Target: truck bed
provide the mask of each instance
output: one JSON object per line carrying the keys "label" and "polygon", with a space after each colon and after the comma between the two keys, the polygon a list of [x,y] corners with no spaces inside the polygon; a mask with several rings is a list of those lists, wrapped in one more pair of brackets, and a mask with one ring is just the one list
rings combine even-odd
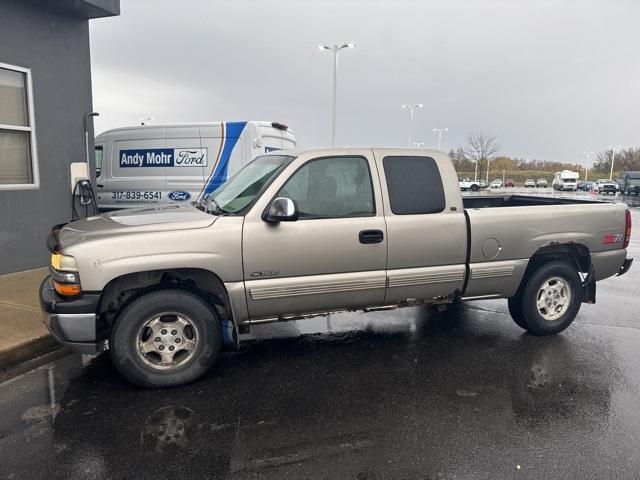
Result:
{"label": "truck bed", "polygon": [[479,209],[484,208],[507,207],[539,206],[546,205],[563,205],[586,204],[595,204],[604,202],[593,200],[586,200],[570,198],[561,198],[524,195],[480,195],[476,196],[463,196],[463,205],[465,209]]}
{"label": "truck bed", "polygon": [[[511,297],[523,277],[530,258],[541,249],[557,244],[578,245],[589,252],[597,280],[614,275],[626,256],[620,237],[625,220],[626,205],[619,203],[602,201],[522,195],[462,196],[467,221],[468,243],[468,263],[471,271],[465,296],[473,297],[485,295],[488,291],[499,292],[502,297]],[[607,241],[607,235],[615,237],[615,241]],[[501,207],[520,207],[515,209]]]}

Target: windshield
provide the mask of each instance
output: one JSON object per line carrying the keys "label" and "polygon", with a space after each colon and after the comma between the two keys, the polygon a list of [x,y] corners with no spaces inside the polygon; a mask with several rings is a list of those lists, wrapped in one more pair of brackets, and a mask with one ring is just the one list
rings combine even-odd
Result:
{"label": "windshield", "polygon": [[226,182],[205,198],[203,203],[208,210],[219,210],[219,213],[238,213],[252,203],[272,181],[294,158],[290,156],[274,155],[267,155],[258,157],[241,169]]}

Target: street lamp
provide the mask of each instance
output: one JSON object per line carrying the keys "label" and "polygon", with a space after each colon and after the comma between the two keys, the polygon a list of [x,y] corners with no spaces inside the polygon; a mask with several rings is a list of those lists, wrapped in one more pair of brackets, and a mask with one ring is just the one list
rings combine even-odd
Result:
{"label": "street lamp", "polygon": [[408,109],[410,113],[410,117],[409,140],[409,147],[411,147],[413,142],[412,140],[413,136],[413,132],[414,114],[415,110],[418,109],[423,108],[423,104],[404,104],[400,107],[403,109]]}
{"label": "street lamp", "polygon": [[338,58],[338,54],[342,49],[351,48],[355,48],[356,44],[352,43],[340,45],[333,44],[333,46],[319,45],[318,48],[321,51],[328,50],[333,52],[333,82],[332,105],[332,137],[331,135],[332,146],[335,147],[336,121],[336,103],[337,81]]}
{"label": "street lamp", "polygon": [[595,153],[593,152],[583,152],[586,158],[585,163],[585,176],[584,180],[585,182],[587,181],[588,171],[590,163],[590,156]]}
{"label": "street lamp", "polygon": [[438,134],[438,150],[442,149],[441,148],[441,142],[443,133],[444,133],[448,132],[448,128],[435,128],[434,127],[433,132]]}
{"label": "street lamp", "polygon": [[489,179],[490,161],[491,161],[488,157],[487,159],[487,165],[486,178],[486,182],[488,186],[489,184]]}
{"label": "street lamp", "polygon": [[418,148],[422,148],[423,145],[425,145],[425,142],[413,142],[412,145],[413,147]]}
{"label": "street lamp", "polygon": [[471,160],[475,165],[474,182],[477,182],[478,170],[478,161],[474,159],[468,159]]}
{"label": "street lamp", "polygon": [[610,180],[612,180],[614,164],[615,157],[616,151],[617,151],[621,150],[621,146],[617,145],[609,145],[608,148],[612,150],[611,166],[610,175]]}

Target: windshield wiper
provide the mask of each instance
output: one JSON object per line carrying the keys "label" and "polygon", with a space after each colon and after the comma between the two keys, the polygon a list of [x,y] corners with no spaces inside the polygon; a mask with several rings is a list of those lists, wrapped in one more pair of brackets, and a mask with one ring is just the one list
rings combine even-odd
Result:
{"label": "windshield wiper", "polygon": [[[224,215],[228,213],[222,209],[215,199],[211,197],[211,198],[204,200],[197,200],[191,203],[194,207],[206,213],[211,213],[217,215]],[[211,202],[214,202],[215,210],[211,209],[210,206]]]}
{"label": "windshield wiper", "polygon": [[211,202],[215,205],[216,211],[212,211],[211,213],[213,213],[217,215],[222,216],[232,213],[227,211],[223,210],[217,201],[212,195],[206,202],[204,206],[205,206],[205,213],[209,213],[210,209],[209,207],[211,203]]}

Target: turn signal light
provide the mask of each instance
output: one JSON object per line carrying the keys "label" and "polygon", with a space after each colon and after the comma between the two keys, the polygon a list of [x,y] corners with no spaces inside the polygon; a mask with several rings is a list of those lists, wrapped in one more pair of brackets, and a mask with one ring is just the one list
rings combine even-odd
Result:
{"label": "turn signal light", "polygon": [[63,296],[74,296],[79,294],[82,292],[81,285],[77,284],[66,284],[60,283],[54,280],[53,285],[57,293]]}
{"label": "turn signal light", "polygon": [[623,244],[623,248],[627,248],[630,242],[631,233],[632,227],[632,220],[630,210],[626,210],[625,217],[625,236]]}

